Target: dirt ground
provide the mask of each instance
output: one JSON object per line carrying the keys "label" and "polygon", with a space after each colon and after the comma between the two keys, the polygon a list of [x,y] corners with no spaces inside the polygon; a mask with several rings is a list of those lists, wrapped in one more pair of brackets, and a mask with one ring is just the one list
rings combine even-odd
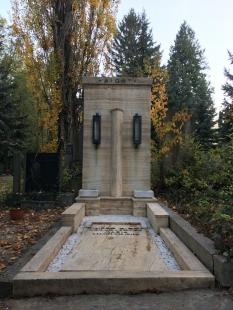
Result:
{"label": "dirt ground", "polygon": [[46,296],[30,298],[12,299],[13,298],[5,299],[0,301],[0,310],[21,310],[42,309],[63,310],[67,309],[80,310],[106,310],[104,309],[119,310],[125,309],[140,310],[152,309],[161,310],[212,310],[233,310],[233,296],[227,290],[211,289],[201,289],[199,290],[192,290],[171,292],[159,294],[117,295],[87,295],[65,296]]}
{"label": "dirt ground", "polygon": [[0,277],[3,276],[8,266],[12,265],[15,261],[19,258],[34,244],[57,222],[61,220],[61,214],[64,210],[64,208],[59,207],[54,209],[41,210],[37,211],[33,210],[25,210],[24,218],[22,220],[14,221],[10,219],[9,211],[4,208],[0,209]]}

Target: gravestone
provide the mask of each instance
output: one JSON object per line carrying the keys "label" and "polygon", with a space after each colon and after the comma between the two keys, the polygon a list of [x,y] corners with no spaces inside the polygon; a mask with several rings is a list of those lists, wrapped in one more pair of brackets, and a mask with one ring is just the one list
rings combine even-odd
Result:
{"label": "gravestone", "polygon": [[19,153],[14,153],[13,158],[13,193],[19,193],[20,191],[20,181],[21,163],[21,154]]}
{"label": "gravestone", "polygon": [[4,172],[4,167],[2,163],[0,163],[0,177]]}
{"label": "gravestone", "polygon": [[[83,150],[82,195],[87,190],[89,195],[90,190],[98,190],[99,196],[124,197],[133,197],[135,189],[144,192],[150,190],[150,143],[151,121],[150,117],[151,95],[151,89],[152,79],[146,78],[98,78],[84,77],[83,81],[85,93],[84,104]],[[101,134],[101,140],[97,148],[93,142],[93,117],[100,117]],[[135,148],[134,137],[134,117],[137,115],[141,120],[141,136],[140,143]]]}
{"label": "gravestone", "polygon": [[26,163],[25,188],[25,192],[34,191],[59,192],[59,191],[60,161],[60,153],[26,153]]}

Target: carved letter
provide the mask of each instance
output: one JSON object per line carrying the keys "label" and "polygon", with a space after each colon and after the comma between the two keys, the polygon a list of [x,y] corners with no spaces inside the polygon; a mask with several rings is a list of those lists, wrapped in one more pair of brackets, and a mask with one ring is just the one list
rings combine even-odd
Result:
{"label": "carved letter", "polygon": [[119,79],[115,79],[115,83],[119,83]]}

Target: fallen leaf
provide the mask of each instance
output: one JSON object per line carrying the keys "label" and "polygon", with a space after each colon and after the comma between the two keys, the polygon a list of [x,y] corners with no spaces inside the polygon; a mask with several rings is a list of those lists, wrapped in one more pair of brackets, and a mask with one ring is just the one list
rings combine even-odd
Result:
{"label": "fallen leaf", "polygon": [[227,291],[223,291],[222,294],[223,295],[228,295],[228,292]]}
{"label": "fallen leaf", "polygon": [[6,268],[6,266],[5,265],[1,263],[0,266],[0,270]]}
{"label": "fallen leaf", "polygon": [[4,245],[8,244],[8,241],[3,239],[0,241],[0,245]]}
{"label": "fallen leaf", "polygon": [[10,260],[14,260],[18,258],[19,257],[11,257]]}

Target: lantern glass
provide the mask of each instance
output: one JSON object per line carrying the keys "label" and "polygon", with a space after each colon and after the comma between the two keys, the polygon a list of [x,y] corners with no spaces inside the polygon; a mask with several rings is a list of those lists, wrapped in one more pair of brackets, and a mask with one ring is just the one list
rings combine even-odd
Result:
{"label": "lantern glass", "polygon": [[135,114],[135,116],[133,118],[133,143],[137,146],[139,144],[141,144],[141,131],[142,117],[137,114]]}
{"label": "lantern glass", "polygon": [[101,117],[97,112],[96,115],[93,116],[93,131],[92,140],[93,144],[94,144],[98,147],[99,143],[100,145],[101,139]]}
{"label": "lantern glass", "polygon": [[95,118],[94,125],[94,139],[95,141],[99,140],[100,137],[99,136],[100,133],[99,128],[100,124]]}

